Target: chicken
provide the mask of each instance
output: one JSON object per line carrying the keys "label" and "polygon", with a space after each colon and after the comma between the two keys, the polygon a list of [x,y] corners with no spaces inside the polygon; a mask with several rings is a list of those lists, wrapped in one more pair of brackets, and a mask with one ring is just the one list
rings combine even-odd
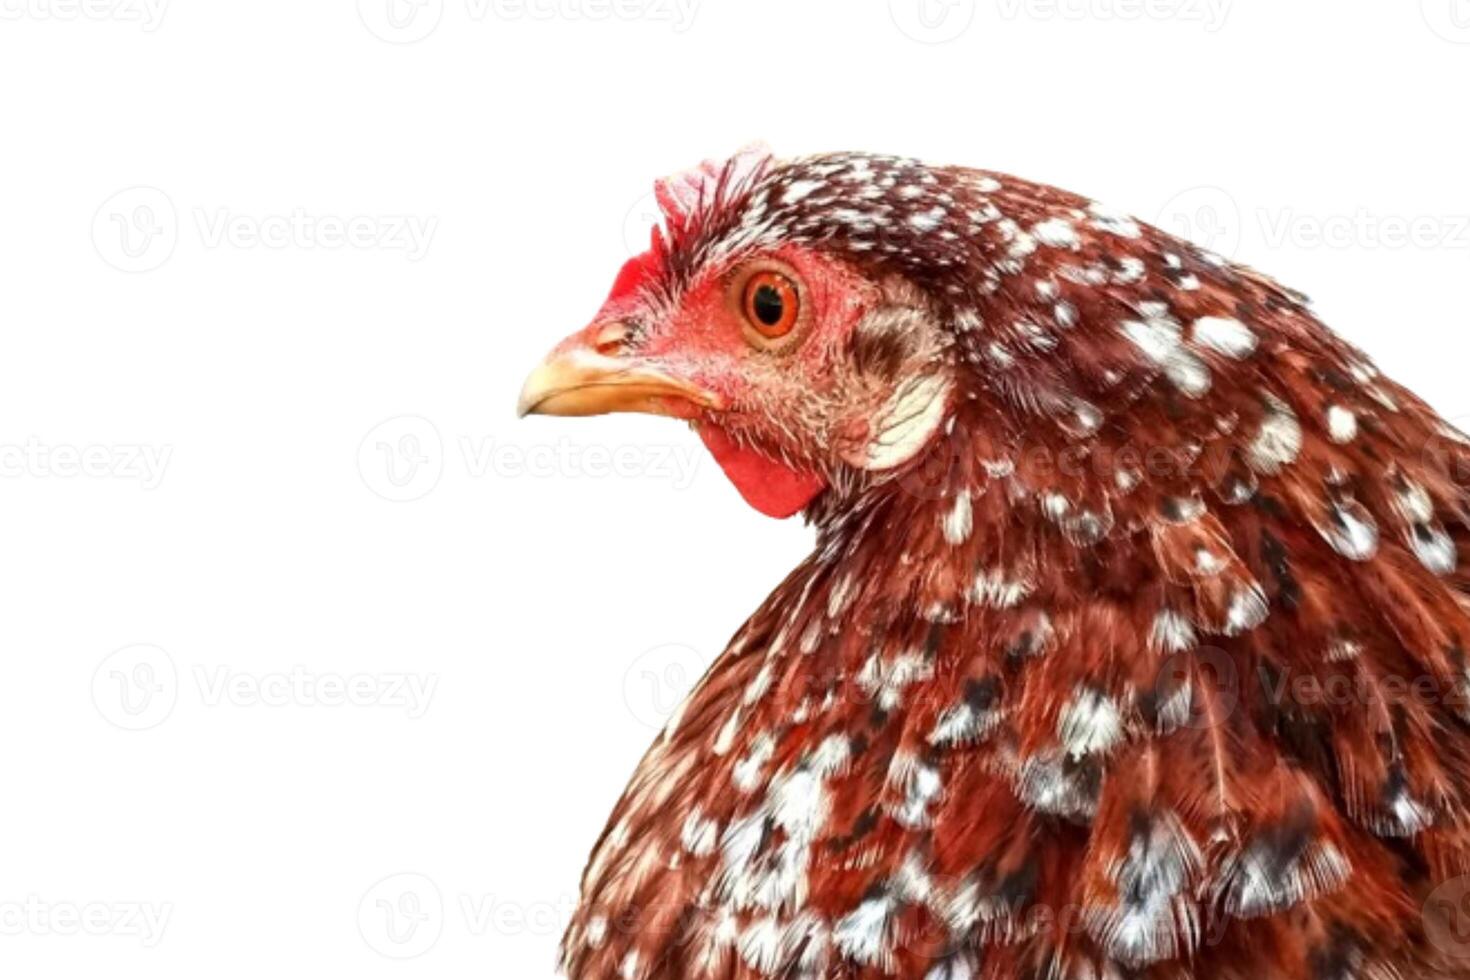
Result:
{"label": "chicken", "polygon": [[777,518],[803,512],[816,531],[816,548],[739,631],[647,754],[593,852],[562,951],[562,970],[574,980],[694,978],[1057,978],[1281,978],[1405,980],[1470,976],[1464,876],[1470,868],[1470,443],[1320,323],[1300,293],[1085,198],[1008,176],[878,155],[838,154],[782,161],[754,149],[658,183],[663,220],[648,252],[629,261],[592,324],[559,345],[525,382],[521,413],[650,412],[689,421],[748,503]]}

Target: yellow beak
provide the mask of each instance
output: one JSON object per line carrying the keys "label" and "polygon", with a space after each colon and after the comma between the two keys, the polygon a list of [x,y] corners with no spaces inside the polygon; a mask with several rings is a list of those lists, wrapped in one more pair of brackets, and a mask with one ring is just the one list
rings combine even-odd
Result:
{"label": "yellow beak", "polygon": [[517,412],[521,417],[530,414],[583,416],[622,412],[637,412],[687,418],[694,416],[699,409],[721,407],[721,400],[715,393],[674,377],[636,358],[613,356],[596,351],[579,336],[562,344],[530,373],[520,393]]}

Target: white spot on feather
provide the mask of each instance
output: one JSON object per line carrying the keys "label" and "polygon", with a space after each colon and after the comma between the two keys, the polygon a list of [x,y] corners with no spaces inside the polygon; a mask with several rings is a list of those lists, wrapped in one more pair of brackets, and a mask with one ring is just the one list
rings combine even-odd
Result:
{"label": "white spot on feather", "polygon": [[936,964],[925,976],[924,980],[975,980],[976,975],[974,966],[966,954],[958,954]]}
{"label": "white spot on feather", "polygon": [[727,870],[738,874],[748,865],[761,843],[765,835],[765,814],[761,811],[757,811],[733,823],[726,829],[721,843],[722,859]]}
{"label": "white spot on feather", "polygon": [[739,947],[741,959],[750,967],[763,976],[774,975],[779,969],[785,954],[782,941],[783,931],[774,916],[764,916],[753,921],[740,936]]}
{"label": "white spot on feather", "polygon": [[1415,525],[1409,529],[1408,534],[1411,546],[1416,556],[1425,567],[1436,575],[1450,575],[1457,570],[1459,562],[1458,552],[1454,541],[1439,524],[1424,523]]}
{"label": "white spot on feather", "polygon": [[997,609],[1006,609],[1013,608],[1029,595],[1034,588],[1034,584],[1025,578],[1012,577],[1004,568],[981,569],[970,591],[970,599],[974,604]]}
{"label": "white spot on feather", "polygon": [[947,709],[939,716],[928,738],[929,744],[940,747],[971,743],[984,738],[999,722],[998,713],[992,710],[980,711],[965,700]]}
{"label": "white spot on feather", "polygon": [[1231,598],[1227,609],[1225,626],[1223,631],[1226,636],[1236,636],[1255,628],[1265,621],[1269,614],[1269,605],[1264,592],[1258,584],[1252,582],[1249,586],[1238,588]]}
{"label": "white spot on feather", "polygon": [[917,653],[903,653],[887,662],[877,655],[869,657],[855,680],[869,695],[874,697],[878,707],[886,711],[894,710],[901,702],[904,689],[917,682],[928,680],[933,677],[933,665]]}
{"label": "white spot on feather", "polygon": [[1064,495],[1054,492],[1046,492],[1040,499],[1040,507],[1042,512],[1049,520],[1058,521],[1065,517],[1072,509],[1071,503]]}
{"label": "white spot on feather", "polygon": [[829,619],[835,619],[845,610],[852,596],[854,581],[854,577],[849,573],[841,576],[833,586],[828,596],[827,615]]}
{"label": "white spot on feather", "polygon": [[712,853],[718,841],[718,828],[712,820],[705,819],[701,808],[696,805],[686,818],[681,831],[681,843],[686,851],[697,858]]}
{"label": "white spot on feather", "polygon": [[839,774],[845,770],[851,760],[851,744],[846,736],[837,734],[827,736],[813,754],[810,765],[816,774],[823,777]]}
{"label": "white spot on feather", "polygon": [[1273,395],[1265,394],[1266,413],[1254,438],[1247,448],[1247,461],[1253,470],[1264,475],[1274,475],[1296,460],[1302,448],[1302,431],[1299,421],[1290,406]]}
{"label": "white spot on feather", "polygon": [[1408,523],[1428,523],[1434,519],[1434,506],[1432,498],[1424,486],[1402,477],[1395,488],[1393,503],[1396,510]]}
{"label": "white spot on feather", "polygon": [[1084,774],[1073,770],[1065,765],[1063,754],[1059,752],[1037,753],[1020,764],[1017,776],[1017,793],[1021,800],[1035,810],[1075,820],[1088,819],[1095,815],[1097,807],[1096,786],[1090,783]]}
{"label": "white spot on feather", "polygon": [[1212,381],[1210,370],[1200,358],[1182,344],[1182,327],[1168,312],[1164,304],[1150,303],[1140,307],[1146,319],[1124,321],[1118,329],[1135,345],[1146,359],[1162,368],[1166,377],[1188,397],[1195,398],[1202,396],[1210,389]]}
{"label": "white spot on feather", "polygon": [[741,710],[737,707],[729,716],[717,735],[716,739],[712,746],[712,752],[717,756],[724,756],[730,751],[741,722]]}
{"label": "white spot on feather", "polygon": [[1193,327],[1193,336],[1196,343],[1228,358],[1239,359],[1249,356],[1257,347],[1257,338],[1247,326],[1234,318],[1209,316],[1195,320]]}
{"label": "white spot on feather", "polygon": [[786,205],[796,204],[824,186],[822,182],[814,180],[797,180],[788,185],[785,189],[782,196],[782,203]]}
{"label": "white spot on feather", "polygon": [[1141,229],[1135,220],[1117,211],[1095,202],[1089,209],[1093,217],[1092,225],[1099,230],[1124,238],[1135,239],[1141,236]]}
{"label": "white spot on feather", "polygon": [[892,815],[897,822],[913,831],[929,826],[928,808],[930,803],[940,792],[941,782],[938,770],[907,753],[897,753],[894,758],[889,778],[905,795],[903,803],[892,809]]}
{"label": "white spot on feather", "polygon": [[895,900],[886,894],[864,900],[856,909],[837,922],[833,935],[836,946],[844,955],[861,966],[876,966],[889,973],[892,961],[892,920],[896,907]]}
{"label": "white spot on feather", "polygon": [[1333,442],[1339,444],[1346,444],[1352,442],[1357,436],[1359,427],[1357,416],[1351,411],[1343,406],[1334,404],[1327,409],[1327,419],[1329,434]]}
{"label": "white spot on feather", "polygon": [[1133,256],[1127,256],[1119,260],[1119,269],[1113,279],[1118,284],[1129,285],[1139,282],[1145,278],[1146,272],[1146,264],[1140,259]]}
{"label": "white spot on feather", "polygon": [[1372,516],[1354,501],[1351,505],[1333,505],[1328,524],[1317,529],[1333,548],[1341,555],[1353,561],[1367,561],[1377,554],[1379,542],[1379,529]]}
{"label": "white spot on feather", "polygon": [[1191,951],[1199,940],[1198,906],[1187,888],[1202,862],[1200,851],[1173,813],[1151,820],[1147,830],[1134,833],[1127,852],[1108,869],[1116,893],[1083,910],[1089,934],[1119,962],[1135,968],[1177,958],[1183,952]]}
{"label": "white spot on feather", "polygon": [[1123,732],[1121,712],[1113,699],[1095,689],[1085,688],[1075,692],[1072,700],[1062,708],[1058,724],[1058,736],[1073,759],[1108,751],[1121,740]]}
{"label": "white spot on feather", "polygon": [[750,792],[758,785],[762,770],[774,753],[775,742],[771,735],[763,732],[753,741],[746,757],[735,765],[732,776],[735,786],[745,792]]}
{"label": "white spot on feather", "polygon": [[969,536],[972,529],[972,508],[969,490],[961,490],[956,495],[954,503],[942,521],[942,529],[945,540],[952,545],[962,544]]}
{"label": "white spot on feather", "polygon": [[1270,840],[1258,840],[1241,853],[1227,860],[1222,872],[1225,911],[1230,915],[1246,919],[1269,915],[1298,904],[1307,899],[1337,891],[1348,879],[1352,870],[1349,860],[1332,844],[1314,841],[1294,860],[1283,867],[1278,847]]}
{"label": "white spot on feather", "polygon": [[1155,651],[1168,654],[1175,654],[1194,648],[1197,641],[1195,630],[1191,621],[1180,613],[1168,608],[1160,609],[1155,616],[1150,636],[1150,645]]}
{"label": "white spot on feather", "polygon": [[1036,224],[1031,230],[1031,234],[1042,244],[1053,248],[1074,249],[1080,247],[1080,239],[1073,225],[1064,219],[1053,217]]}
{"label": "white spot on feather", "polygon": [[919,232],[923,233],[932,231],[938,228],[947,214],[946,210],[941,207],[935,207],[928,211],[911,214],[908,219],[910,227]]}
{"label": "white spot on feather", "polygon": [[746,688],[742,700],[746,706],[752,705],[761,699],[768,692],[773,676],[772,665],[767,661],[761,668]]}
{"label": "white spot on feather", "polygon": [[954,311],[953,320],[955,328],[963,332],[971,332],[983,328],[983,321],[975,310],[968,308],[964,308]]}
{"label": "white spot on feather", "polygon": [[1389,804],[1388,812],[1393,822],[1393,828],[1379,828],[1387,836],[1395,836],[1410,837],[1419,834],[1434,824],[1434,813],[1411,796],[1406,787],[1401,786]]}

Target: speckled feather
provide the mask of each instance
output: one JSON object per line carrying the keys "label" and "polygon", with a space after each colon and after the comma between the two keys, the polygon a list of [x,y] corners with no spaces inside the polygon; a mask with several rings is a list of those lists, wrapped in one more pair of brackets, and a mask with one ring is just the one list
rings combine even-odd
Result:
{"label": "speckled feather", "polygon": [[[1470,447],[1425,405],[1325,328],[1296,292],[1084,198],[1002,175],[857,154],[777,162],[757,155],[663,187],[669,226],[643,289],[670,299],[708,263],[793,242],[831,254],[873,278],[897,275],[923,292],[950,341],[941,368],[955,379],[943,428],[905,467],[839,481],[808,508],[818,547],[741,629],[644,759],[592,856],[562,962],[573,980],[789,978],[1408,978],[1470,975],[1426,940],[1420,906],[1436,883],[1470,870],[1467,644],[1470,640]],[[1407,680],[1435,694],[1404,696]]]}

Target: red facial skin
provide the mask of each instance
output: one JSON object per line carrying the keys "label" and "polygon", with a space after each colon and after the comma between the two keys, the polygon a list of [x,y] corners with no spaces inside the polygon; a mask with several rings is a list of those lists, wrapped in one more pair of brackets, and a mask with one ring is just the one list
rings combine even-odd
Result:
{"label": "red facial skin", "polygon": [[[790,444],[788,433],[802,429],[771,424],[792,406],[781,402],[795,387],[774,387],[781,379],[819,388],[855,325],[877,299],[876,287],[839,262],[805,248],[787,247],[765,255],[740,257],[698,280],[677,299],[673,311],[653,312],[641,286],[657,268],[654,252],[636,257],[623,266],[606,304],[584,336],[593,336],[609,323],[635,317],[651,324],[645,339],[626,354],[656,365],[663,371],[719,395],[726,409],[706,412],[678,399],[667,399],[668,414],[697,421],[700,436],[746,502],[768,517],[787,518],[801,511],[828,485],[816,467],[792,467],[776,458],[778,451],[793,459],[815,459],[824,447]],[[766,345],[754,338],[741,308],[741,283],[750,267],[766,268],[783,266],[800,286],[802,304],[797,324],[786,337]],[[768,453],[750,447],[751,442],[772,448]]]}

